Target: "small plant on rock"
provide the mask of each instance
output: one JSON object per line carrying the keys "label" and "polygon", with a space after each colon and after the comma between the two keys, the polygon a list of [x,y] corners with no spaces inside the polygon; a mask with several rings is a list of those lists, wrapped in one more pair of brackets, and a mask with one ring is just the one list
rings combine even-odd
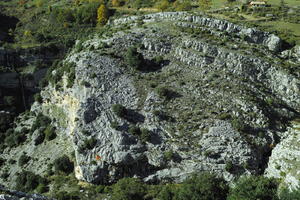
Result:
{"label": "small plant on rock", "polygon": [[129,133],[133,135],[137,136],[141,135],[141,131],[139,127],[134,125],[131,125],[128,130]]}
{"label": "small plant on rock", "polygon": [[123,105],[119,104],[116,104],[112,105],[112,110],[114,113],[115,114],[119,117],[124,118],[126,116],[127,112],[127,110]]}

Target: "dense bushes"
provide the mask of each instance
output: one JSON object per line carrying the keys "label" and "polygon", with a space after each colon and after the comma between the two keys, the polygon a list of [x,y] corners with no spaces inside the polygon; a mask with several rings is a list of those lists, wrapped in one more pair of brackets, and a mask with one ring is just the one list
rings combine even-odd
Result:
{"label": "dense bushes", "polygon": [[65,155],[61,157],[56,159],[54,162],[54,167],[56,172],[63,172],[69,174],[69,173],[73,172],[74,166],[73,162],[71,162],[69,158]]}
{"label": "dense bushes", "polygon": [[169,100],[176,96],[176,93],[166,87],[159,87],[155,89],[155,91],[159,96],[161,98],[167,100]]}
{"label": "dense bushes", "polygon": [[39,128],[46,127],[51,123],[51,119],[50,118],[46,116],[41,113],[39,113],[36,118],[36,119],[32,125],[31,130],[32,128],[32,132],[33,131]]}
{"label": "dense bushes", "polygon": [[112,196],[111,200],[143,200],[146,193],[146,186],[137,179],[133,178],[124,178],[120,180],[113,186]]}
{"label": "dense bushes", "polygon": [[202,174],[194,176],[184,182],[180,188],[179,188],[175,194],[175,199],[178,200],[196,199],[201,200],[220,200],[225,199],[226,195],[227,194],[229,189],[226,183],[223,179],[219,178],[218,178],[214,175],[207,173],[202,173]]}
{"label": "dense bushes", "polygon": [[97,21],[97,10],[101,3],[97,2],[91,2],[89,3],[85,3],[75,8],[62,8],[56,7],[58,8],[51,10],[51,15],[52,19],[54,19],[59,23],[63,24],[64,23],[68,23],[87,24],[91,24],[95,25]]}
{"label": "dense bushes", "polygon": [[228,200],[241,200],[239,199],[252,200],[262,199],[265,200],[274,200],[278,199],[277,194],[277,188],[278,184],[276,180],[275,179],[271,179],[261,176],[251,176],[249,177],[243,177],[239,179],[234,188],[231,189],[228,198]]}
{"label": "dense bushes", "polygon": [[9,114],[1,113],[0,114],[0,132],[6,132],[6,130],[10,127],[13,120],[13,116]]}
{"label": "dense bushes", "polygon": [[280,200],[300,200],[300,189],[291,191],[288,190],[290,189],[284,188],[280,193]]}
{"label": "dense bushes", "polygon": [[[43,80],[40,82],[40,86],[43,87],[47,86],[49,83],[49,81],[52,85],[56,86],[56,89],[62,87],[62,79],[63,75],[66,75],[67,79],[67,87],[72,87],[74,83],[76,77],[75,72],[75,68],[76,64],[74,63],[65,63],[63,64],[58,62],[54,62],[52,66],[48,69],[47,73]],[[55,73],[52,72],[55,70]]]}
{"label": "dense bushes", "polygon": [[40,184],[46,185],[47,184],[47,180],[39,176],[34,174],[34,173],[26,171],[22,171],[21,173],[17,175],[16,182],[16,189],[21,191],[28,192],[32,191],[37,188]]}
{"label": "dense bushes", "polygon": [[[241,178],[236,184],[235,188],[229,189],[228,183],[226,183],[223,178],[219,178],[212,174],[203,172],[202,173],[196,174],[180,184],[154,185],[151,186],[144,184],[137,179],[133,178],[124,178],[118,181],[118,183],[112,186],[112,200],[132,200],[139,199],[137,200],[148,199],[171,200],[249,200],[255,200],[259,199],[264,200],[274,200],[278,199],[276,194],[277,188],[277,183],[274,179],[270,179],[262,176],[253,176]],[[286,200],[299,199],[297,191],[291,192],[284,190],[281,193],[282,199]]]}
{"label": "dense bushes", "polygon": [[26,136],[24,132],[16,132],[12,129],[8,129],[5,134],[5,141],[4,139],[5,144],[9,147],[14,147],[18,146],[24,142],[26,140]]}
{"label": "dense bushes", "polygon": [[39,131],[34,141],[35,145],[38,145],[44,142],[45,139],[49,141],[55,139],[57,135],[56,136],[56,131],[54,127],[51,124],[51,120],[49,117],[45,116],[41,113],[39,113],[36,118],[31,128],[31,132],[33,133],[34,131],[38,129]]}

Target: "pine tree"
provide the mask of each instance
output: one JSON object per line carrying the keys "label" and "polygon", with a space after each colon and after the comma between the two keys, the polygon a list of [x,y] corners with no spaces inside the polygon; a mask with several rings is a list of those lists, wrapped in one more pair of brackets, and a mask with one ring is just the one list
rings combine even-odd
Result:
{"label": "pine tree", "polygon": [[97,15],[98,13],[97,20],[98,24],[101,25],[105,25],[107,23],[109,16],[108,9],[105,4],[101,4],[98,9]]}

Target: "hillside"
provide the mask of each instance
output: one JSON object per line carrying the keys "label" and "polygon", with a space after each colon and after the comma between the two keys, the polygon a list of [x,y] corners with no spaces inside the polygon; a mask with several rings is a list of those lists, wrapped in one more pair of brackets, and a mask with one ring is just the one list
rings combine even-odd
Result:
{"label": "hillside", "polygon": [[[98,9],[100,3],[80,4],[69,1],[54,1],[44,2],[38,6],[38,1],[30,1],[13,11],[9,7],[14,1],[1,2],[3,14],[2,19],[12,20],[16,25],[9,23],[2,30],[15,29],[14,34],[3,34],[3,44],[0,50],[0,61],[4,71],[0,74],[1,104],[0,181],[3,186],[0,190],[17,198],[30,198],[29,194],[19,194],[9,189],[39,193],[58,199],[176,199],[192,199],[191,195],[203,194],[203,199],[223,199],[250,199],[254,198],[269,199],[285,199],[284,195],[297,196],[299,189],[298,165],[299,161],[298,143],[300,100],[300,51],[297,36],[291,40],[288,34],[284,36],[278,32],[267,32],[253,24],[262,22],[241,23],[243,20],[228,15],[229,9],[199,11],[196,7],[189,11],[137,13],[133,15],[121,16],[127,5],[109,8],[115,10],[105,26],[98,25],[95,13],[87,18],[95,20],[83,22],[80,13]],[[241,191],[246,188],[246,184],[253,184],[259,191],[248,198]],[[18,24],[17,17],[24,9],[31,12],[24,13]],[[68,11],[74,18],[61,19]],[[58,16],[50,17],[59,7]],[[37,196],[33,199],[48,199],[43,196]],[[250,177],[244,182],[243,176]],[[44,14],[44,9],[51,13]]]}

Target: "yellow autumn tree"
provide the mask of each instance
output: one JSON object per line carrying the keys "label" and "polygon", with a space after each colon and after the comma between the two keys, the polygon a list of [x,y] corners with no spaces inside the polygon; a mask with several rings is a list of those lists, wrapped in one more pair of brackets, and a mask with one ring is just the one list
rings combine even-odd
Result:
{"label": "yellow autumn tree", "polygon": [[119,7],[121,4],[120,0],[112,0],[112,6],[115,7]]}
{"label": "yellow autumn tree", "polygon": [[108,8],[107,8],[105,4],[101,4],[98,9],[97,14],[97,20],[98,24],[103,26],[104,25],[107,23],[109,16]]}

